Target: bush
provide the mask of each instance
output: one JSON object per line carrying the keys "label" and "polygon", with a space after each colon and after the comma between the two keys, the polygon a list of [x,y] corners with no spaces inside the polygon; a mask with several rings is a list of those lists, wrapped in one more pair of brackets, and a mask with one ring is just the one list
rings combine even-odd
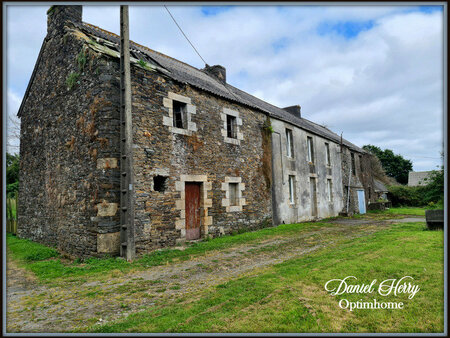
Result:
{"label": "bush", "polygon": [[422,186],[388,186],[389,193],[389,197],[394,207],[403,206],[425,206],[431,209],[439,208],[443,208],[444,194],[444,174],[443,170],[437,171],[438,170],[432,172],[426,181],[428,185]]}
{"label": "bush", "polygon": [[403,206],[423,206],[424,204],[423,197],[421,191],[422,187],[416,187],[404,186],[401,185],[397,186],[389,186],[388,188],[389,194],[389,198],[392,202],[392,206],[396,207]]}

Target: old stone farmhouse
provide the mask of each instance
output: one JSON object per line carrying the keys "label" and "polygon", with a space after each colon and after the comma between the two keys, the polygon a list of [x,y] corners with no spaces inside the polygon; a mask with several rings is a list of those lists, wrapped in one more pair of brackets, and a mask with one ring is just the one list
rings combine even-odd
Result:
{"label": "old stone farmhouse", "polygon": [[[242,228],[251,229],[333,216],[343,212],[364,212],[367,204],[375,198],[371,192],[374,182],[366,157],[370,155],[326,128],[301,117],[300,106],[278,108],[228,84],[225,67],[215,66],[198,69],[131,41],[130,47],[131,61],[132,110],[135,205],[134,229],[135,251],[140,254],[188,240],[225,235]],[[21,167],[19,199],[19,236],[55,246],[66,253],[83,257],[118,253],[120,245],[120,176],[120,80],[119,65],[120,37],[82,21],[82,6],[52,6],[48,13],[48,30],[18,115],[21,119]]]}

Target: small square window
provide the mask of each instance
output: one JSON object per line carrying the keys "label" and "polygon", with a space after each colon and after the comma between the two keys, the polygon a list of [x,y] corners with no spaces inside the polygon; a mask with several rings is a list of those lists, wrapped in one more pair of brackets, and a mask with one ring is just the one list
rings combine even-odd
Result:
{"label": "small square window", "polygon": [[237,137],[236,127],[237,125],[236,117],[235,116],[227,115],[227,137],[236,139]]}
{"label": "small square window", "polygon": [[165,192],[167,188],[167,177],[161,176],[158,175],[153,178],[153,183],[154,191],[161,192]]}
{"label": "small square window", "polygon": [[238,183],[229,183],[230,204],[230,206],[235,206],[239,205],[238,200]]}
{"label": "small square window", "polygon": [[187,124],[186,119],[187,104],[182,102],[177,101],[173,101],[173,125],[174,127],[182,129],[186,129]]}

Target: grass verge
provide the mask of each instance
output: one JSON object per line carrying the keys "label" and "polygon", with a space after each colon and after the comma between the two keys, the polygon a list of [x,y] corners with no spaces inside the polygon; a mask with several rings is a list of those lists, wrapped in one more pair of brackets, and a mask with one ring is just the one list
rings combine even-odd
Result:
{"label": "grass verge", "polygon": [[16,259],[20,265],[30,270],[42,281],[56,283],[60,279],[64,279],[68,277],[76,277],[101,274],[106,272],[111,273],[120,272],[124,273],[133,269],[144,269],[148,267],[170,263],[175,261],[188,260],[194,256],[201,255],[214,250],[221,250],[242,244],[253,243],[269,237],[280,236],[288,236],[293,233],[309,229],[314,230],[326,224],[321,222],[313,222],[311,223],[289,224],[228,236],[221,237],[189,245],[185,250],[171,249],[159,250],[143,256],[131,263],[119,258],[91,258],[81,261],[66,262],[60,258],[58,253],[55,249],[24,239],[20,239],[12,234],[7,234],[7,245],[12,258]]}
{"label": "grass verge", "polygon": [[379,210],[369,211],[369,213],[378,213],[396,215],[410,215],[425,216],[425,210],[427,210],[427,208],[412,207],[398,207],[396,208],[390,208],[386,210],[382,211]]}

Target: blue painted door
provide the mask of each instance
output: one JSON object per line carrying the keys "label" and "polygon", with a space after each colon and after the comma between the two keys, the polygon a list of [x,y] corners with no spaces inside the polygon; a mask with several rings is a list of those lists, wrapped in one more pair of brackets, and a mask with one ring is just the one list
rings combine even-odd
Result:
{"label": "blue painted door", "polygon": [[365,200],[364,190],[357,190],[358,196],[358,200],[359,212],[360,214],[364,214],[366,213]]}

